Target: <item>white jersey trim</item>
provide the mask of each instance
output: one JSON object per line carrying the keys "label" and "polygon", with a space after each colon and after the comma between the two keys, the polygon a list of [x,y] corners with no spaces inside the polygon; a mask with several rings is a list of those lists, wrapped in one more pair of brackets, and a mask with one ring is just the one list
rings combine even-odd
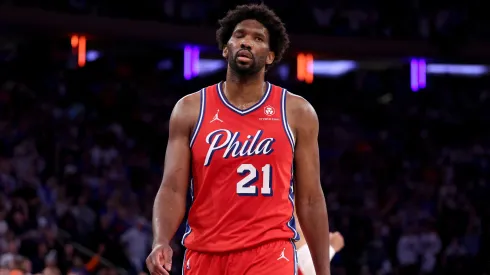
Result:
{"label": "white jersey trim", "polygon": [[200,129],[204,118],[206,101],[206,90],[204,87],[200,92],[200,109],[197,124],[196,122],[196,126],[191,136],[190,145],[188,145],[192,148],[193,145]]}

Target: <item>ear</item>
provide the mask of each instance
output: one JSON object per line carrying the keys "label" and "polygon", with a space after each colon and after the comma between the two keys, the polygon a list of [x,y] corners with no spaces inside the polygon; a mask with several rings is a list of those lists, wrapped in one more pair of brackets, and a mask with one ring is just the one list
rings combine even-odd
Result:
{"label": "ear", "polygon": [[267,54],[266,63],[267,65],[271,65],[274,61],[275,57],[275,53],[271,51],[270,51],[268,55]]}
{"label": "ear", "polygon": [[227,61],[228,57],[228,53],[229,54],[227,46],[225,46],[222,51],[222,55]]}

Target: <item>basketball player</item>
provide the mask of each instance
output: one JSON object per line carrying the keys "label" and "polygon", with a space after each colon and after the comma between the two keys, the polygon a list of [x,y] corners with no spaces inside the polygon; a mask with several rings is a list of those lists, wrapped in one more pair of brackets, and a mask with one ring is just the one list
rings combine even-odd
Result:
{"label": "basketball player", "polygon": [[[183,245],[188,249],[185,253],[183,275],[297,275],[297,257],[294,241],[300,237],[295,228],[294,204],[296,200],[296,212],[301,223],[317,275],[330,275],[329,257],[328,216],[319,177],[318,118],[313,108],[306,100],[264,80],[266,70],[281,59],[289,44],[289,40],[284,25],[274,12],[264,5],[244,5],[230,11],[220,22],[217,38],[223,56],[228,62],[226,81],[208,87],[182,98],[175,106],[170,119],[169,134],[163,180],[155,199],[153,216],[154,236],[153,249],[147,259],[147,265],[151,274],[168,274],[172,264],[172,252],[169,243],[185,214],[187,190],[190,186],[193,202],[189,212],[187,231],[183,239]],[[296,189],[293,193],[293,164]]]}

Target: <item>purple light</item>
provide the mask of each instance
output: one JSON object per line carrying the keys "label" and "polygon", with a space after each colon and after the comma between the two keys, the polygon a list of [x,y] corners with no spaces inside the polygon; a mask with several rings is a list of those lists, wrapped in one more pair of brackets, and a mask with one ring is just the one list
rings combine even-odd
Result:
{"label": "purple light", "polygon": [[426,87],[426,61],[423,59],[419,59],[418,64],[418,87],[421,89],[425,89]]}
{"label": "purple light", "polygon": [[196,77],[199,73],[199,65],[200,51],[198,47],[196,46],[192,48],[191,59],[191,73],[192,77]]}
{"label": "purple light", "polygon": [[418,76],[419,78],[418,71],[418,66],[419,64],[417,60],[416,59],[412,59],[410,65],[410,82],[412,91],[414,92],[418,91],[419,87],[419,81]]}
{"label": "purple light", "polygon": [[187,81],[188,80],[192,78],[192,50],[191,46],[185,46],[184,51],[184,77]]}

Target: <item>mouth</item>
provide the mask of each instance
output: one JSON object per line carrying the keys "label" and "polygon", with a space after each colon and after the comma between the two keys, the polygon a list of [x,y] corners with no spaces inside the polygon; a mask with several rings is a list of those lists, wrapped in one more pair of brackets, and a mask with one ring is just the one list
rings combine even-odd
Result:
{"label": "mouth", "polygon": [[246,50],[240,50],[237,54],[237,60],[241,62],[248,62],[252,60],[253,58],[253,54]]}

